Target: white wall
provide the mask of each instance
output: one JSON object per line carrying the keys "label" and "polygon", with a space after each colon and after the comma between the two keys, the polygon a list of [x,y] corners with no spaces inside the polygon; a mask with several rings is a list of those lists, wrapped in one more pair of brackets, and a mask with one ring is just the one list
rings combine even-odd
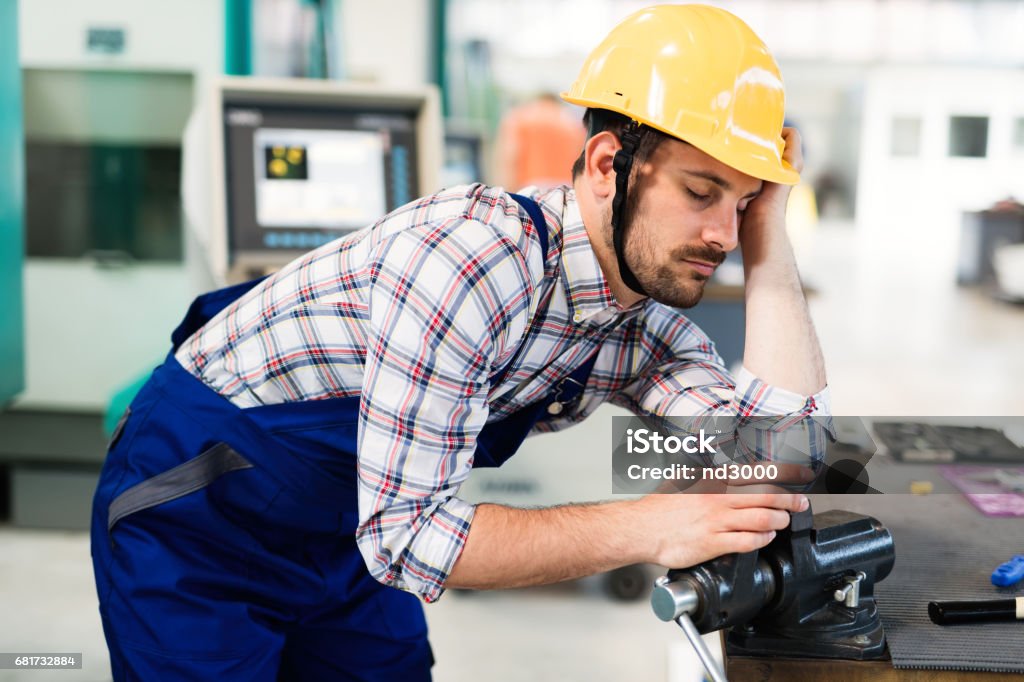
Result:
{"label": "white wall", "polygon": [[[901,278],[905,285],[934,291],[934,287],[953,286],[962,212],[980,210],[1010,195],[1024,201],[1024,150],[1013,150],[1012,127],[1015,118],[1024,117],[1024,72],[1012,69],[924,66],[879,66],[870,70],[866,79],[856,221],[862,237],[861,263],[868,280]],[[988,155],[985,159],[949,157],[949,120],[952,115],[989,116]],[[893,157],[890,152],[893,116],[914,116],[922,119],[919,157]]]}
{"label": "white wall", "polygon": [[[224,63],[224,25],[222,0],[23,0],[19,5],[19,34],[22,65],[28,67],[64,67],[177,71],[221,71]],[[89,27],[124,29],[126,36],[124,53],[119,55],[97,55],[86,52],[86,35]]]}
{"label": "white wall", "polygon": [[368,0],[349,0],[341,3],[341,48],[348,79],[377,82],[396,87],[421,85],[430,81],[432,51],[430,46],[431,34],[431,22],[430,3],[423,0],[390,0],[383,2]]}

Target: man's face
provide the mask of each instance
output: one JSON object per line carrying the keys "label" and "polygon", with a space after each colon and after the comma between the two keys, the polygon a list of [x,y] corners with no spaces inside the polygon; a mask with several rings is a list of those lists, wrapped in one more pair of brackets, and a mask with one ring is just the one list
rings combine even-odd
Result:
{"label": "man's face", "polygon": [[683,308],[694,307],[702,297],[705,284],[716,268],[737,245],[743,212],[760,191],[762,182],[727,166],[694,147],[673,138],[661,142],[647,161],[639,168],[636,180],[630,182],[626,235],[625,255],[627,262],[650,297],[666,305]]}

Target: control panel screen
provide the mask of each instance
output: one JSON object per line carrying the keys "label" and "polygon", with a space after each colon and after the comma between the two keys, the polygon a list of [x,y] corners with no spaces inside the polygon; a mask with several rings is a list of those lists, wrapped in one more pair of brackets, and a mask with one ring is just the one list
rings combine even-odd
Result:
{"label": "control panel screen", "polygon": [[383,163],[384,141],[379,133],[371,132],[260,128],[254,134],[255,169],[256,219],[260,226],[341,228],[358,228],[375,220],[386,212],[385,180]]}
{"label": "control panel screen", "polygon": [[225,148],[229,242],[232,253],[288,250],[305,251],[373,223],[389,211],[416,198],[417,164],[415,113],[322,106],[232,102],[224,105]]}

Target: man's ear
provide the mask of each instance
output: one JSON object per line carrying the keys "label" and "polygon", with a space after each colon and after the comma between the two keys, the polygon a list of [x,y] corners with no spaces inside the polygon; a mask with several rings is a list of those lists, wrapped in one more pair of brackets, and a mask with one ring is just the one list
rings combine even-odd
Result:
{"label": "man's ear", "polygon": [[600,199],[608,199],[615,194],[615,172],[613,166],[614,154],[621,148],[621,144],[617,136],[608,131],[602,131],[589,138],[584,146],[585,158],[583,172],[595,196]]}

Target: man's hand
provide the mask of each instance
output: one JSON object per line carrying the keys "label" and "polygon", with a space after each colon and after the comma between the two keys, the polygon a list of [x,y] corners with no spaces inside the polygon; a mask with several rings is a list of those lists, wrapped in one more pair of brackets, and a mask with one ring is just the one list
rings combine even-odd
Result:
{"label": "man's hand", "polygon": [[809,505],[805,496],[797,494],[747,494],[700,495],[689,494],[673,495],[650,495],[636,502],[643,522],[641,528],[646,532],[642,540],[650,547],[650,553],[645,561],[671,568],[682,568],[692,566],[725,554],[748,552],[766,546],[775,536],[775,532],[788,526],[790,519],[789,512],[805,511]]}
{"label": "man's hand", "polygon": [[[786,207],[792,186],[765,181],[761,192],[748,206],[744,214],[740,232],[741,244],[745,247],[743,240],[744,235],[752,230],[742,230],[745,225],[776,225],[784,227]],[[798,173],[803,171],[804,162],[802,151],[802,142],[799,132],[794,128],[783,128],[782,135],[786,145],[782,156]]]}

